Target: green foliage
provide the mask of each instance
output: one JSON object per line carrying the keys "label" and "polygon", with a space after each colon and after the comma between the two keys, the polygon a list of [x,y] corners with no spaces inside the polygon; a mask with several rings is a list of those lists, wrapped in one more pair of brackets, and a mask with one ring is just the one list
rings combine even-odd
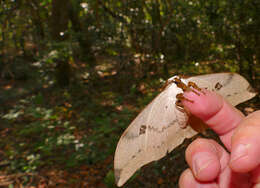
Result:
{"label": "green foliage", "polygon": [[[38,96],[23,100],[24,101],[2,117],[12,122],[16,129],[17,129],[15,134],[16,140],[10,140],[10,145],[14,148],[9,151],[8,157],[12,160],[11,169],[16,170],[21,169],[22,171],[29,172],[33,171],[40,167],[43,163],[42,159],[46,159],[45,164],[65,164],[68,168],[76,165],[85,158],[85,143],[83,143],[84,137],[80,140],[75,137],[73,133],[76,128],[69,121],[61,120],[61,115],[67,115],[67,109],[62,107],[58,107],[54,110],[40,107],[33,102],[39,101]],[[53,157],[53,153],[60,152],[58,155],[63,155],[68,152],[72,154],[69,159],[58,156]],[[20,122],[24,126],[18,125],[14,125]]]}
{"label": "green foliage", "polygon": [[[70,119],[65,118],[67,117],[73,109],[62,106],[58,106],[55,108],[49,108],[43,107],[44,97],[40,94],[22,100],[7,113],[3,115],[3,118],[7,120],[13,125],[16,132],[11,136],[8,144],[10,148],[6,153],[8,158],[11,162],[10,167],[10,171],[17,171],[32,172],[37,170],[44,165],[63,165],[64,167],[69,169],[74,168],[80,165],[84,162],[86,164],[94,164],[107,158],[108,156],[113,154],[120,135],[115,134],[119,129],[124,130],[132,117],[131,112],[127,109],[122,109],[120,114],[102,110],[98,114],[92,111],[84,110],[81,116],[84,119],[79,119],[79,123],[89,120],[88,126],[93,124],[92,134],[83,136],[79,139],[75,137],[74,133],[80,131],[84,127],[74,126]],[[115,108],[123,102],[123,97],[116,97],[115,103],[113,105]],[[64,92],[64,97],[67,101],[71,99],[69,92]],[[96,105],[92,104],[93,106],[89,104],[87,108],[91,107],[91,109],[100,108]],[[12,141],[12,137],[16,137],[16,139]]]}
{"label": "green foliage", "polygon": [[107,187],[110,188],[116,188],[117,186],[115,184],[115,180],[114,173],[111,169],[106,175],[106,178],[105,176],[104,181]]}
{"label": "green foliage", "polygon": [[[89,144],[88,149],[89,149],[88,160],[89,163],[95,163],[99,161],[104,160],[108,156],[114,153],[117,142],[119,138],[119,135],[115,135],[119,128],[124,129],[125,129],[129,120],[130,113],[126,110],[123,110],[120,114],[103,112],[101,113],[93,119],[92,123],[94,124],[93,132],[94,133],[87,138]],[[100,150],[102,147],[102,155],[100,155]]]}

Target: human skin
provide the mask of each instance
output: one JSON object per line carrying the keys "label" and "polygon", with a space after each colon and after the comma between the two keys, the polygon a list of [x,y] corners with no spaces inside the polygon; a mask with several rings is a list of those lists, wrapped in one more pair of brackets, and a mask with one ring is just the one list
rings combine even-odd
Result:
{"label": "human skin", "polygon": [[260,187],[260,111],[257,111],[245,117],[241,112],[227,102],[220,96],[213,92],[204,90],[198,95],[193,92],[185,92],[184,97],[188,99],[182,101],[184,108],[192,114],[198,117],[218,134],[223,144],[227,148],[225,149],[214,140],[201,138],[195,140],[189,145],[186,151],[186,160],[189,166],[182,174],[179,180],[179,187],[182,188],[216,188],[255,188]]}

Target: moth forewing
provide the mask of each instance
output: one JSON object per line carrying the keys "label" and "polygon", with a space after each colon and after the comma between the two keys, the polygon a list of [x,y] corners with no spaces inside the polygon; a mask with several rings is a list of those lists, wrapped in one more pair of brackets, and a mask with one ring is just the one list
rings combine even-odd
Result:
{"label": "moth forewing", "polygon": [[181,124],[187,124],[187,116],[184,112],[180,112],[175,105],[177,92],[178,93],[182,92],[181,89],[176,87],[175,84],[170,84],[136,117],[122,135],[117,146],[114,161],[115,174],[118,187],[120,186],[132,176],[134,172],[144,165],[148,163],[159,159],[166,155],[166,153],[172,150],[174,144],[170,142],[178,143],[177,145],[181,144],[184,138],[176,136],[184,133],[178,134],[183,131],[180,127]]}

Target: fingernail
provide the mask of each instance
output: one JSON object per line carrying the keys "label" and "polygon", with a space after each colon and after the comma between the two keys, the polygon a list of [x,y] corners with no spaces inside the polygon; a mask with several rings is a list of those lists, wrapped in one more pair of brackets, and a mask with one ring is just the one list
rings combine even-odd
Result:
{"label": "fingernail", "polygon": [[235,147],[233,151],[231,153],[231,162],[238,160],[244,157],[248,156],[248,149],[250,146],[250,144],[239,144],[239,145]]}
{"label": "fingernail", "polygon": [[197,154],[193,157],[193,170],[196,176],[198,176],[201,171],[202,170],[208,167],[210,163],[212,163],[214,159],[210,153],[206,152],[201,152]]}

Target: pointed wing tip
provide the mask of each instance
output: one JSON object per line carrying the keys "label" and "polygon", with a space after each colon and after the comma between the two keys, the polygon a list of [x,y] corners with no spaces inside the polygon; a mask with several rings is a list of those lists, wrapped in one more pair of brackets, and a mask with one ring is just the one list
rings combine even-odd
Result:
{"label": "pointed wing tip", "polygon": [[121,187],[125,182],[125,180],[124,182],[120,176],[122,171],[122,169],[114,169],[115,182],[118,187]]}
{"label": "pointed wing tip", "polygon": [[118,188],[119,187],[124,186],[122,185],[126,182],[122,181],[123,180],[119,178],[121,177],[115,177],[115,182]]}
{"label": "pointed wing tip", "polygon": [[253,87],[252,88],[250,84],[249,87],[247,89],[248,92],[252,94],[253,97],[257,95],[258,93]]}
{"label": "pointed wing tip", "polygon": [[122,183],[119,181],[120,182],[116,182],[117,187],[119,187],[123,186],[124,183]]}

